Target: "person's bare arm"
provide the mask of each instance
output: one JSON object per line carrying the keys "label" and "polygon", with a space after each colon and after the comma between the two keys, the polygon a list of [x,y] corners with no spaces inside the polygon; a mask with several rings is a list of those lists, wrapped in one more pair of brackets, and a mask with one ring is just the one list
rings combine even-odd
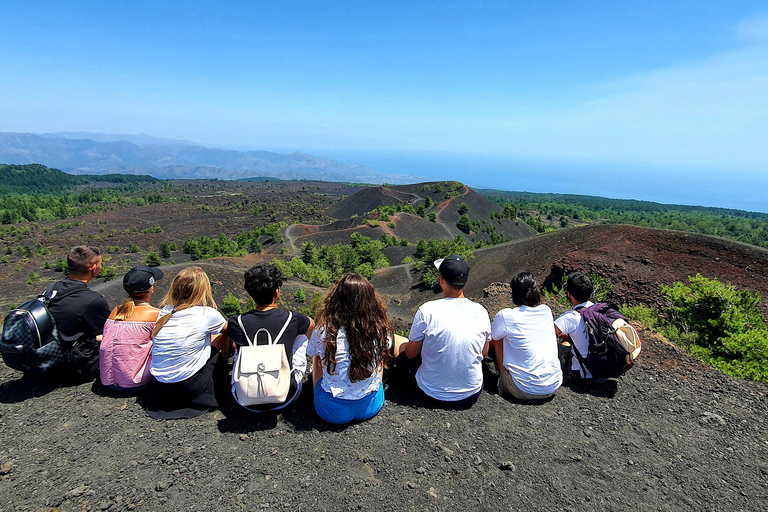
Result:
{"label": "person's bare arm", "polygon": [[419,341],[409,340],[407,344],[405,344],[404,350],[406,355],[409,359],[413,359],[419,355],[422,349],[423,342]]}
{"label": "person's bare arm", "polygon": [[555,325],[555,331],[558,339],[571,342],[571,338],[569,334],[563,333],[557,325]]}
{"label": "person's bare arm", "polygon": [[322,376],[322,359],[318,356],[313,356],[312,363],[313,389],[317,384],[317,383]]}

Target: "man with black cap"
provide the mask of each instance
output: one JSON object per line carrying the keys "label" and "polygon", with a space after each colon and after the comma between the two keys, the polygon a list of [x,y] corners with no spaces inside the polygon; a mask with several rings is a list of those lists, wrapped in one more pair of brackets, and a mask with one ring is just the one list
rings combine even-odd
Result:
{"label": "man with black cap", "polygon": [[469,268],[463,257],[453,255],[434,261],[440,275],[439,282],[444,298],[424,303],[415,315],[408,340],[395,348],[396,364],[406,375],[415,377],[417,391],[424,399],[455,407],[469,407],[477,401],[481,393],[483,381],[481,364],[484,351],[491,339],[491,327],[488,314],[484,307],[466,298],[463,292],[469,273]]}

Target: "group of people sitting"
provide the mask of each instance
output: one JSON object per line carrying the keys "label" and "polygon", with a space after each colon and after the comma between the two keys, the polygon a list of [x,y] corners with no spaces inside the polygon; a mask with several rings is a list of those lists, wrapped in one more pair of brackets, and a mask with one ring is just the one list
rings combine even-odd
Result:
{"label": "group of people sitting", "polygon": [[[278,307],[283,279],[278,268],[265,262],[244,273],[244,288],[257,304],[253,310],[225,319],[216,308],[207,274],[199,267],[187,267],[176,275],[157,309],[150,304],[157,282],[165,277],[159,268],[139,266],[126,273],[122,283],[129,298],[111,311],[103,297],[86,286],[101,271],[101,257],[96,247],[77,246],[68,251],[69,276],[55,285],[62,298],[48,307],[64,339],[76,340],[78,371],[84,376],[99,374],[102,384],[119,391],[143,391],[148,415],[160,419],[191,418],[217,407],[230,396],[252,411],[280,410],[291,404],[301,393],[310,356],[315,411],[326,422],[342,424],[374,417],[384,405],[383,371],[393,363],[398,375],[407,380],[421,400],[447,407],[466,408],[478,401],[483,389],[482,361],[488,356],[496,360],[499,393],[521,400],[540,400],[552,397],[561,386],[564,378],[587,379],[592,377],[572,354],[574,346],[586,354],[588,341],[585,327],[576,309],[591,305],[592,281],[583,273],[570,274],[565,289],[574,308],[554,321],[550,308],[542,303],[536,278],[529,272],[521,272],[511,279],[513,307],[500,310],[492,322],[483,306],[463,296],[470,269],[462,257],[453,255],[435,261],[443,298],[423,303],[416,313],[407,339],[395,334],[384,302],[367,279],[358,273],[346,273],[329,288],[315,319]],[[281,344],[290,374],[290,387],[279,403],[250,405],[243,402],[235,386],[236,379],[228,363],[231,355],[236,360],[245,347],[269,343]]]}

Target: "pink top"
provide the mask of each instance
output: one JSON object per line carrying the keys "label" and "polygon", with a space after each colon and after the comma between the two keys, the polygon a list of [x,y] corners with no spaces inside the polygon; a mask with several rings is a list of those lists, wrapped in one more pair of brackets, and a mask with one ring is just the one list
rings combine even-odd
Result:
{"label": "pink top", "polygon": [[133,388],[144,385],[152,378],[149,372],[149,366],[152,345],[151,332],[156,322],[143,322],[119,321],[108,319],[104,327],[99,356],[100,374],[102,384],[106,386],[115,385],[121,388]]}

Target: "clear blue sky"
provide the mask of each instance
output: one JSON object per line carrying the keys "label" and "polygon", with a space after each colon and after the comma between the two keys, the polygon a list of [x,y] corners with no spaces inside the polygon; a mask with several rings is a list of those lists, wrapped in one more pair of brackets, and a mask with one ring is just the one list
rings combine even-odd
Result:
{"label": "clear blue sky", "polygon": [[4,1],[0,5],[0,131],[34,132],[75,131],[138,133],[193,140],[210,146],[308,151],[337,150],[446,151],[545,161],[649,166],[687,173],[725,173],[735,180],[768,174],[768,2],[744,1],[409,1],[80,2]]}

